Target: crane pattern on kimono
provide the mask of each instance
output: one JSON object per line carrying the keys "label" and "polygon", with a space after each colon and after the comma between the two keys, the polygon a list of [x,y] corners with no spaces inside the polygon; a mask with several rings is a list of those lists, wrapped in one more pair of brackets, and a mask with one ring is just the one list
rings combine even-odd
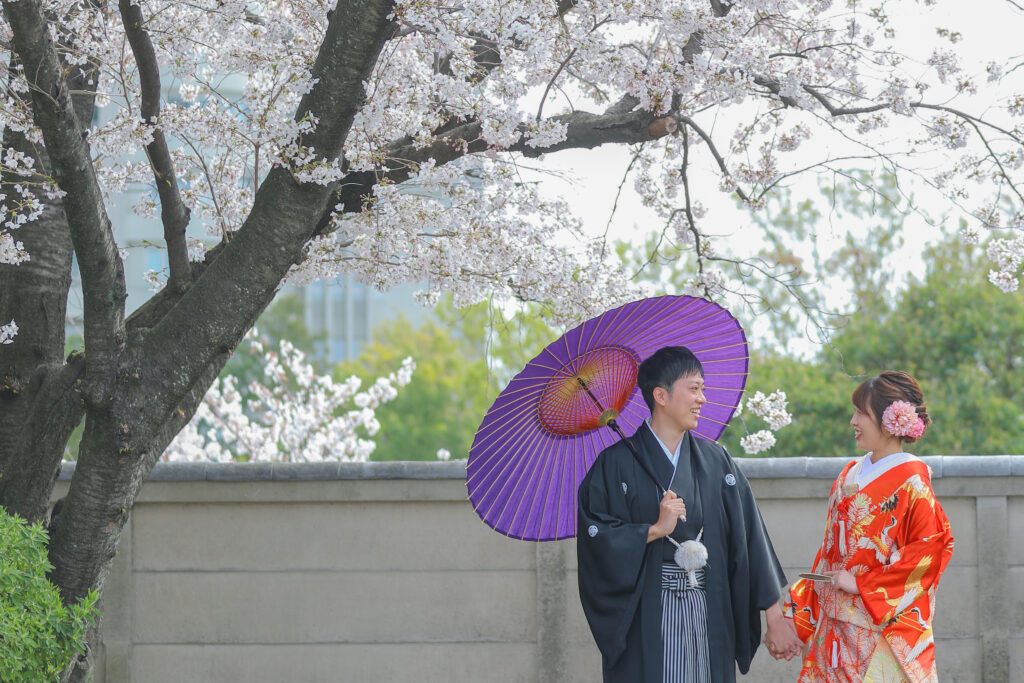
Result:
{"label": "crane pattern on kimono", "polygon": [[896,562],[900,556],[899,550],[895,546],[894,540],[890,537],[890,533],[896,526],[898,522],[895,516],[890,515],[891,521],[888,525],[884,527],[879,535],[875,536],[864,535],[857,539],[856,544],[856,548],[867,549],[873,549],[879,564],[886,565]]}
{"label": "crane pattern on kimono", "polygon": [[883,594],[885,602],[893,608],[889,611],[890,618],[899,618],[924,592],[921,582],[932,563],[931,555],[925,555],[910,573],[905,584],[904,592],[896,599],[890,598],[885,586],[880,586],[872,592]]}

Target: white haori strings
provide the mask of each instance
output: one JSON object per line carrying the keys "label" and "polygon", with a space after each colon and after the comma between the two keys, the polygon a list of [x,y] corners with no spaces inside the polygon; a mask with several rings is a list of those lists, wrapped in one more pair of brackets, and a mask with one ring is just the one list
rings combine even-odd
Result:
{"label": "white haori strings", "polygon": [[696,585],[696,572],[707,565],[708,553],[706,546],[701,542],[703,527],[695,540],[687,540],[682,543],[678,542],[670,536],[665,537],[677,547],[674,556],[675,563],[687,573],[690,585]]}

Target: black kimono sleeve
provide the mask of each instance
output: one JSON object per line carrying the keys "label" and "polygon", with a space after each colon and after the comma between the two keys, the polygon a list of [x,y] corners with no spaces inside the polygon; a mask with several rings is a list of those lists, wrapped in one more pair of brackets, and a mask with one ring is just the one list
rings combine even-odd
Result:
{"label": "black kimono sleeve", "polygon": [[778,600],[786,583],[786,578],[776,555],[747,479],[739,468],[730,460],[730,472],[736,479],[734,488],[738,498],[737,505],[726,507],[732,529],[730,544],[736,566],[732,567],[731,587],[733,592],[733,617],[736,630],[735,659],[740,671],[745,674],[748,670],[752,657],[760,642],[761,630],[760,611],[765,610]]}
{"label": "black kimono sleeve", "polygon": [[646,563],[647,535],[650,524],[631,521],[629,509],[621,490],[623,479],[611,453],[604,453],[587,474],[579,489],[577,519],[577,543],[579,586],[581,602],[596,642],[607,663],[614,664],[626,648],[626,636],[634,617],[643,591]]}

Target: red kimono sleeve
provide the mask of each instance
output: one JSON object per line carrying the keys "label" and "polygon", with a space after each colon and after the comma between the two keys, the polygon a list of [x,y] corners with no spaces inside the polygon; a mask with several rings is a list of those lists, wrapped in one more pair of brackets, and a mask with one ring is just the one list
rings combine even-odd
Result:
{"label": "red kimono sleeve", "polygon": [[[783,614],[787,617],[792,618],[799,638],[804,642],[808,642],[813,636],[816,630],[820,612],[820,605],[813,581],[806,579],[799,579],[789,586],[788,597],[783,606]],[[835,481],[830,490],[830,502],[834,498],[852,464],[846,466]],[[811,566],[813,571],[818,571],[825,547],[824,539],[816,554]],[[826,515],[826,519],[831,519],[831,507]]]}
{"label": "red kimono sleeve", "polygon": [[877,566],[855,578],[865,607],[876,625],[885,625],[909,609],[917,606],[924,621],[930,622],[929,590],[936,585],[952,554],[953,538],[948,520],[929,485],[926,491],[912,495],[905,518],[906,522],[905,532],[899,535],[904,541],[903,547],[897,547],[899,559],[891,564]]}
{"label": "red kimono sleeve", "polygon": [[814,635],[819,617],[820,608],[813,581],[806,579],[799,579],[789,586],[788,598],[784,604],[783,613],[786,617],[792,618],[799,638],[804,642],[808,642]]}

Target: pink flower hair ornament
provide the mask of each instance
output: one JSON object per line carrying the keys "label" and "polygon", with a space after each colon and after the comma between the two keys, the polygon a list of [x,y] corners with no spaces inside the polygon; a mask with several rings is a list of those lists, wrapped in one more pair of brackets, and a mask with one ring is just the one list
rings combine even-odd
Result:
{"label": "pink flower hair ornament", "polygon": [[894,401],[884,411],[882,417],[882,427],[895,436],[916,439],[920,438],[925,430],[925,423],[918,415],[914,405],[906,401]]}

